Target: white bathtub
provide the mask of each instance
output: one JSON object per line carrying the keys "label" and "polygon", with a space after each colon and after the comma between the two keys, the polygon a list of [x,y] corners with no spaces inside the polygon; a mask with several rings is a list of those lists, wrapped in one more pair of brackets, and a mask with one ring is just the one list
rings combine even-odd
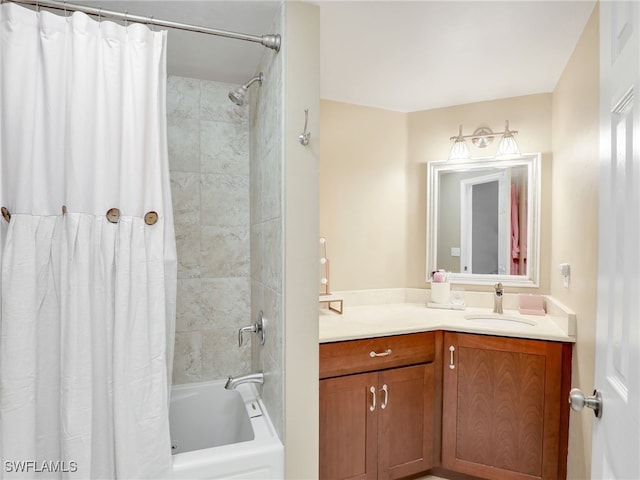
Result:
{"label": "white bathtub", "polygon": [[243,384],[233,391],[224,390],[225,380],[173,386],[171,394],[170,413],[174,479],[284,479],[284,448],[276,434],[267,412],[253,384]]}

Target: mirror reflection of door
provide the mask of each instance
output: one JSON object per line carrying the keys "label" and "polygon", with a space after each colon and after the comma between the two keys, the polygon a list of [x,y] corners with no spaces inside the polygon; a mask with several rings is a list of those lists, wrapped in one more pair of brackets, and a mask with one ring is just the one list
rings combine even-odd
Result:
{"label": "mirror reflection of door", "polygon": [[507,268],[509,260],[509,246],[506,240],[509,235],[510,201],[509,203],[510,185],[509,171],[507,169],[488,175],[483,175],[460,181],[461,203],[461,244],[460,269],[461,273],[486,274],[508,274]]}

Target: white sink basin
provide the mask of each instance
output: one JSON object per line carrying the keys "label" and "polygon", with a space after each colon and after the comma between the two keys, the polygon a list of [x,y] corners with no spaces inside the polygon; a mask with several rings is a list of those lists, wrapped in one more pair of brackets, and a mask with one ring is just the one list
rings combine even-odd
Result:
{"label": "white sink basin", "polygon": [[495,326],[500,325],[505,326],[511,323],[516,323],[531,326],[535,326],[538,324],[534,320],[502,314],[490,313],[480,313],[474,314],[465,315],[465,319],[471,321],[487,325],[491,325]]}

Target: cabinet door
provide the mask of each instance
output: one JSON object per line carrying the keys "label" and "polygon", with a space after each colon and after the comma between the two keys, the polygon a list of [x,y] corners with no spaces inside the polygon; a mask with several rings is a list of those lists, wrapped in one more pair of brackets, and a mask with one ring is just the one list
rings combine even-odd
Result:
{"label": "cabinet door", "polygon": [[378,383],[379,410],[378,415],[378,470],[380,479],[393,479],[403,477],[428,470],[433,466],[434,382],[434,364],[423,364],[411,367],[397,368],[380,372]]}
{"label": "cabinet door", "polygon": [[320,479],[377,479],[377,417],[379,405],[379,397],[377,389],[378,381],[378,373],[368,373],[320,380]]}
{"label": "cabinet door", "polygon": [[570,365],[570,347],[560,343],[463,334],[445,333],[444,347],[445,357],[443,379],[443,468],[487,478],[516,479],[553,479],[565,476],[566,452],[567,405],[564,395],[567,372],[563,372],[563,363]]}

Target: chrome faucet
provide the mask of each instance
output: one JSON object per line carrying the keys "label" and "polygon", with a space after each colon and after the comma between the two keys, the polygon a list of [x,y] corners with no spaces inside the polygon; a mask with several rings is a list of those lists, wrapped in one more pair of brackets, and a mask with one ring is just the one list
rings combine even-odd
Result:
{"label": "chrome faucet", "polygon": [[264,376],[263,372],[257,372],[253,373],[248,373],[250,374],[234,377],[229,376],[224,388],[228,390],[233,390],[239,385],[245,383],[256,383],[262,385],[264,382]]}
{"label": "chrome faucet", "polygon": [[243,327],[239,329],[238,334],[238,344],[241,348],[243,344],[244,333],[255,333],[261,345],[265,345],[265,331],[264,324],[265,320],[263,317],[263,312],[259,311],[257,320],[255,324]]}
{"label": "chrome faucet", "polygon": [[502,301],[504,292],[504,289],[502,283],[498,283],[494,285],[495,292],[494,295],[494,308],[493,312],[499,314],[503,313]]}

